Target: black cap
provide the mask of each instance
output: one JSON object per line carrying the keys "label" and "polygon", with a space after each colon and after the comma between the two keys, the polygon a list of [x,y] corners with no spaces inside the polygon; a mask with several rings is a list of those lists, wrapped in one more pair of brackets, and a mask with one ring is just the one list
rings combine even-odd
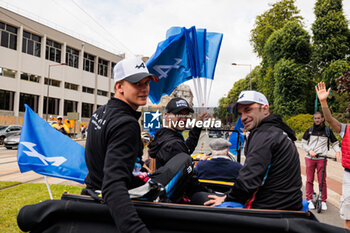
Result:
{"label": "black cap", "polygon": [[195,111],[191,108],[186,100],[182,98],[177,97],[170,100],[166,107],[166,112],[169,113],[175,113],[175,114],[185,109],[189,110],[192,113]]}

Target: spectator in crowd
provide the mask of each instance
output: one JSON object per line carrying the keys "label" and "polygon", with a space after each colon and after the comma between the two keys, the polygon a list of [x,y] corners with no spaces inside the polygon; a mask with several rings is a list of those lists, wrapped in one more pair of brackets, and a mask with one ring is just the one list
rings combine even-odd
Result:
{"label": "spectator in crowd", "polygon": [[81,129],[80,129],[82,137],[83,140],[85,137],[86,128],[85,125],[81,125]]}
{"label": "spectator in crowd", "polygon": [[328,91],[324,82],[320,82],[315,87],[317,94],[321,104],[322,109],[325,119],[329,124],[335,132],[336,132],[343,138],[341,148],[342,155],[338,154],[336,156],[338,161],[342,161],[342,165],[344,168],[344,174],[343,181],[341,202],[340,209],[340,214],[341,218],[345,220],[344,226],[346,229],[350,229],[350,133],[350,129],[349,124],[341,123],[336,119],[332,115],[327,103],[327,99],[329,95],[331,89],[329,87]]}
{"label": "spectator in crowd", "polygon": [[306,166],[306,199],[309,203],[309,209],[316,209],[312,201],[313,191],[314,193],[313,186],[315,170],[317,170],[318,183],[320,184],[322,179],[322,172],[325,168],[324,175],[322,191],[322,203],[321,209],[325,211],[327,208],[326,199],[327,201],[327,196],[326,167],[323,166],[324,162],[324,158],[320,157],[317,157],[317,155],[327,155],[329,148],[329,143],[331,143],[337,157],[340,157],[340,152],[339,143],[333,133],[324,123],[324,117],[319,111],[313,114],[314,125],[306,130],[303,136],[302,143],[303,148],[306,152],[305,162]]}
{"label": "spectator in crowd", "polygon": [[229,146],[231,146],[231,143],[224,139],[220,139],[212,140],[209,145],[211,153],[209,157],[206,154],[202,155],[195,168],[195,172],[199,179],[211,180],[231,182],[235,182],[239,171],[243,166],[239,163],[231,160],[228,154],[229,152]]}
{"label": "spectator in crowd", "polygon": [[57,130],[66,135],[69,133],[69,129],[68,126],[63,123],[63,117],[61,116],[57,116],[57,123],[52,124],[52,127],[56,128]]}
{"label": "spectator in crowd", "polygon": [[265,96],[260,92],[252,91],[242,91],[234,107],[235,112],[239,114],[245,130],[251,131],[246,142],[245,151],[246,160],[238,175],[235,184],[227,196],[220,197],[215,195],[209,195],[210,200],[204,204],[212,206],[220,204],[224,201],[238,202],[250,208],[265,209],[298,210],[302,210],[302,194],[301,189],[302,185],[299,156],[297,149],[294,143],[296,139],[294,131],[284,123],[280,115],[270,114],[269,104]]}

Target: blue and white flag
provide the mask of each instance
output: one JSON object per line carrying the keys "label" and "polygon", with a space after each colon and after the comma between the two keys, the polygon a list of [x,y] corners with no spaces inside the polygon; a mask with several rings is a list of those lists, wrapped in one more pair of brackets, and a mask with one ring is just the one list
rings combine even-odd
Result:
{"label": "blue and white flag", "polygon": [[241,121],[241,118],[239,117],[234,128],[234,130],[236,130],[240,133],[235,132],[235,131],[231,133],[231,135],[229,139],[229,141],[232,145],[229,148],[229,153],[230,151],[233,155],[237,156],[237,154],[238,150],[242,150],[243,149],[244,141],[244,127]]}
{"label": "blue and white flag", "polygon": [[222,40],[223,38],[223,34],[221,33],[207,32],[206,35],[207,40],[206,41],[206,63],[205,61],[206,69],[206,75],[205,77],[209,79],[214,79],[214,77],[215,69],[220,49]]}
{"label": "blue and white flag", "polygon": [[170,95],[175,88],[182,83],[190,79],[192,75],[191,70],[190,64],[188,59],[186,37],[184,28],[177,29],[177,34],[168,33],[169,37],[164,41],[160,42],[155,53],[146,63],[148,69],[150,73],[157,75],[160,81],[156,82],[151,81],[150,86],[149,98],[153,103],[158,104],[162,96],[166,94]]}
{"label": "blue and white flag", "polygon": [[83,183],[88,171],[85,161],[85,148],[79,144],[55,129],[33,111],[29,106],[25,105],[25,114],[18,148],[17,157],[18,165],[22,173],[32,170],[37,173],[44,175],[65,179],[71,180]]}

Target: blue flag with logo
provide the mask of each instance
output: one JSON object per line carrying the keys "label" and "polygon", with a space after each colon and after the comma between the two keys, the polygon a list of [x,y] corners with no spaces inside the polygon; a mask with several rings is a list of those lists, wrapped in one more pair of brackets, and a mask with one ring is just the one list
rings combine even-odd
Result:
{"label": "blue flag with logo", "polygon": [[18,148],[17,157],[18,165],[22,173],[32,170],[37,173],[44,175],[65,179],[71,180],[83,183],[88,171],[85,161],[85,148],[79,144],[55,129],[33,111],[29,106],[25,105],[25,114]]}
{"label": "blue flag with logo", "polygon": [[[244,141],[244,127],[241,121],[241,118],[239,117],[234,128],[234,130],[236,130],[240,133],[235,132],[235,131],[231,133],[231,135],[229,139],[229,141],[232,145],[229,148],[229,152],[230,152],[236,156],[239,149],[241,150],[243,149]],[[237,142],[237,137],[238,139],[238,145]]]}
{"label": "blue flag with logo", "polygon": [[157,75],[159,78],[158,82],[151,81],[150,86],[149,98],[153,103],[158,104],[162,96],[166,94],[170,95],[175,88],[182,83],[190,79],[192,75],[188,56],[188,52],[186,40],[186,36],[184,28],[175,28],[176,34],[168,32],[168,38],[164,41],[160,42],[155,53],[146,63],[148,69],[150,73]]}

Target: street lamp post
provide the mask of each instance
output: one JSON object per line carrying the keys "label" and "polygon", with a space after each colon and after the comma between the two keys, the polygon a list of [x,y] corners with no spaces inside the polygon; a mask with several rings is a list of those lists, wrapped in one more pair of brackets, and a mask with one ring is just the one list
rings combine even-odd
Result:
{"label": "street lamp post", "polygon": [[46,121],[48,121],[48,107],[49,103],[48,105],[49,101],[49,87],[51,83],[50,74],[51,67],[56,66],[66,65],[66,63],[61,63],[57,64],[51,64],[49,65],[48,74],[47,92],[47,96],[45,97],[47,97],[46,106]]}
{"label": "street lamp post", "polygon": [[242,64],[232,63],[232,65],[237,66],[249,66],[250,68],[250,90],[252,90],[252,84],[251,80],[252,76],[251,78],[252,75],[251,73],[252,71],[252,65],[250,64]]}

